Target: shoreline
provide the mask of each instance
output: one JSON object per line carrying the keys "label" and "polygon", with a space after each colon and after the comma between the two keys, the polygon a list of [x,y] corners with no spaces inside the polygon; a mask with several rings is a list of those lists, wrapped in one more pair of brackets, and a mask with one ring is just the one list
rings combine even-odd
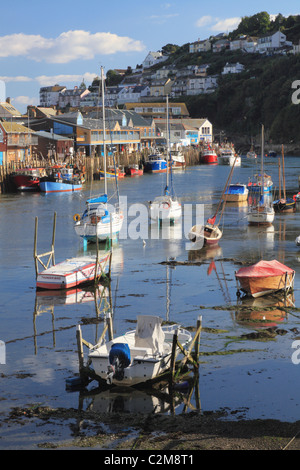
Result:
{"label": "shoreline", "polygon": [[[42,442],[31,443],[30,449],[75,450],[103,450],[113,452],[117,455],[122,455],[122,452],[135,451],[169,452],[188,451],[195,452],[201,450],[300,450],[300,421],[291,422],[283,422],[272,419],[258,419],[248,420],[242,419],[230,420],[230,416],[240,412],[234,410],[223,412],[206,412],[202,413],[194,411],[174,416],[159,414],[136,414],[120,413],[113,414],[62,408],[37,407],[13,408],[8,419],[2,418],[0,422],[2,428],[7,421],[11,429],[17,426],[21,429],[30,426],[36,425]],[[72,429],[68,437],[64,436],[64,427]],[[0,448],[5,443],[3,437],[0,442]],[[55,434],[55,438],[48,437]],[[53,425],[56,432],[53,432]]]}

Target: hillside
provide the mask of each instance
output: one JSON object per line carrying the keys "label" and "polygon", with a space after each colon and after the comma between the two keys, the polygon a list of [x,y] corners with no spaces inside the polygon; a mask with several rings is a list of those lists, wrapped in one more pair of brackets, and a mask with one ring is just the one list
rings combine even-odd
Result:
{"label": "hillside", "polygon": [[[169,43],[161,49],[169,54],[169,59],[163,65],[175,64],[177,68],[184,68],[188,65],[210,64],[208,75],[219,75],[218,87],[214,93],[191,96],[182,96],[175,101],[186,102],[191,117],[207,117],[213,124],[216,132],[224,131],[227,137],[235,140],[239,135],[250,142],[252,137],[260,135],[261,123],[265,124],[267,141],[279,144],[300,143],[300,105],[292,104],[292,95],[294,91],[291,84],[296,80],[300,80],[300,54],[275,55],[271,56],[227,50],[217,53],[210,52],[189,54],[189,44],[178,46]],[[262,12],[250,17],[243,17],[237,29],[228,34],[228,39],[235,39],[242,35],[259,36],[280,30],[286,35],[286,39],[294,44],[299,44],[300,38],[300,15],[292,15],[286,18],[279,14],[273,21],[267,12]],[[222,76],[221,72],[226,62],[233,63],[239,62],[245,66],[245,71],[241,73]]]}

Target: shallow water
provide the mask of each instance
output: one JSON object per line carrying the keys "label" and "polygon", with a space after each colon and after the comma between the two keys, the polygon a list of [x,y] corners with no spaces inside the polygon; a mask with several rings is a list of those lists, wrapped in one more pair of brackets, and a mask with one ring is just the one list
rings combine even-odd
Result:
{"label": "shallow water", "polygon": [[[299,365],[292,363],[293,343],[299,336],[295,329],[299,329],[299,293],[300,253],[294,242],[300,230],[300,204],[295,214],[276,215],[272,228],[248,227],[246,217],[246,208],[226,204],[223,220],[223,237],[215,250],[187,251],[188,242],[182,235],[188,227],[171,227],[169,236],[140,227],[142,238],[122,238],[114,245],[111,283],[114,334],[118,335],[131,328],[138,314],[155,314],[186,327],[195,326],[198,316],[202,314],[201,353],[214,353],[201,357],[199,385],[201,410],[205,411],[232,410],[235,417],[252,418],[270,418],[294,422],[299,419]],[[33,252],[35,217],[38,217],[38,254],[50,250],[54,210],[57,214],[55,257],[57,262],[84,252],[82,244],[73,230],[73,214],[83,212],[86,196],[103,191],[103,182],[95,181],[91,187],[87,187],[79,194],[18,194],[0,195],[0,245],[1,259],[0,282],[0,339],[5,343],[6,363],[0,365],[1,388],[0,413],[5,417],[12,407],[37,404],[69,408],[92,408],[112,412],[118,409],[149,412],[155,406],[164,407],[154,396],[139,393],[126,395],[103,392],[92,396],[84,396],[79,391],[66,391],[66,380],[79,373],[76,340],[76,325],[97,317],[93,296],[78,297],[65,303],[62,299],[36,295]],[[267,311],[264,322],[243,317],[240,310],[232,308],[240,303],[236,296],[236,283],[234,273],[242,263],[253,263],[263,259],[276,259],[296,270],[295,287],[290,311]],[[187,221],[191,220],[189,210],[197,204],[204,204],[205,218],[212,216],[229,173],[229,167],[201,165],[174,174],[175,191],[185,208]],[[120,196],[127,196],[127,206],[147,202],[162,193],[165,183],[165,175],[145,175],[141,177],[127,178],[119,181]],[[298,192],[298,175],[300,171],[300,157],[285,157],[286,188],[294,194]],[[257,331],[263,327],[276,325],[287,333],[264,342],[241,338],[241,335]],[[257,164],[243,158],[241,167],[235,169],[232,182],[246,183],[257,169]],[[26,448],[26,437],[2,428],[0,447],[5,448],[22,441],[22,446]],[[82,326],[83,338],[94,343],[102,332],[103,323],[89,323]],[[278,187],[278,172],[277,159],[268,158],[265,170],[273,177],[274,185]],[[189,263],[171,266],[162,263],[171,258],[181,262],[196,261],[194,266]],[[178,402],[176,413],[183,411],[183,404]],[[192,400],[193,406],[200,406],[194,395]],[[128,227],[136,218],[129,216]],[[88,246],[88,251],[94,252],[95,248]],[[210,264],[214,258],[215,268]]]}

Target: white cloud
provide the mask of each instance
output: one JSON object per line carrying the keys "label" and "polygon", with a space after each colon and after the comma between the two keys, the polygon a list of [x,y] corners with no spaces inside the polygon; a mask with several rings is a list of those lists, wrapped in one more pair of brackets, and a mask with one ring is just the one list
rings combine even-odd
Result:
{"label": "white cloud", "polygon": [[196,21],[196,25],[197,27],[201,27],[206,26],[214,21],[214,18],[208,15],[200,18]]}
{"label": "white cloud", "polygon": [[33,103],[37,103],[39,102],[39,98],[35,97],[21,96],[21,95],[11,99],[17,105],[32,105]]}
{"label": "white cloud", "polygon": [[217,23],[212,26],[211,29],[214,31],[224,32],[228,31],[232,31],[237,28],[240,22],[241,22],[241,18],[239,17],[232,17],[234,18],[229,18],[222,20],[222,19],[217,21]]}
{"label": "white cloud", "polygon": [[6,76],[0,76],[0,80],[4,81],[5,82],[29,82],[33,80],[32,78],[25,76],[18,76],[14,77]]}
{"label": "white cloud", "polygon": [[96,76],[100,76],[100,71],[99,69],[99,73],[93,73],[87,72],[83,74],[77,74],[79,75],[74,74],[72,75],[64,74],[48,76],[44,75],[39,76],[35,77],[35,79],[42,87],[45,86],[50,86],[56,83],[63,85],[67,84],[68,83],[75,83],[80,84],[84,78],[85,83],[91,83]]}
{"label": "white cloud", "polygon": [[79,30],[63,32],[56,38],[45,38],[39,35],[14,34],[0,37],[0,57],[24,56],[38,62],[45,61],[49,63],[67,63],[76,60],[85,60],[92,59],[97,55],[107,55],[122,52],[141,51],[145,49],[143,42],[126,37],[122,37],[111,33],[100,32],[93,34],[87,31]]}
{"label": "white cloud", "polygon": [[239,24],[241,20],[241,18],[239,17],[235,17],[223,19],[218,18],[207,15],[208,16],[203,16],[199,18],[196,22],[196,26],[199,27],[208,27],[211,31],[220,32],[232,31],[232,30],[236,29]]}

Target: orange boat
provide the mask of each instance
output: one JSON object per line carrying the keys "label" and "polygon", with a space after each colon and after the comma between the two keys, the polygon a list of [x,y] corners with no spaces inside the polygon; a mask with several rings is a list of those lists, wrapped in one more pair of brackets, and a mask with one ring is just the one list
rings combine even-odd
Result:
{"label": "orange boat", "polygon": [[240,287],[240,290],[249,295],[256,298],[265,295],[274,293],[281,290],[288,291],[293,288],[295,273],[295,271],[279,262],[277,260],[267,261],[262,260],[262,261],[248,267],[240,268],[235,274],[236,279]]}

